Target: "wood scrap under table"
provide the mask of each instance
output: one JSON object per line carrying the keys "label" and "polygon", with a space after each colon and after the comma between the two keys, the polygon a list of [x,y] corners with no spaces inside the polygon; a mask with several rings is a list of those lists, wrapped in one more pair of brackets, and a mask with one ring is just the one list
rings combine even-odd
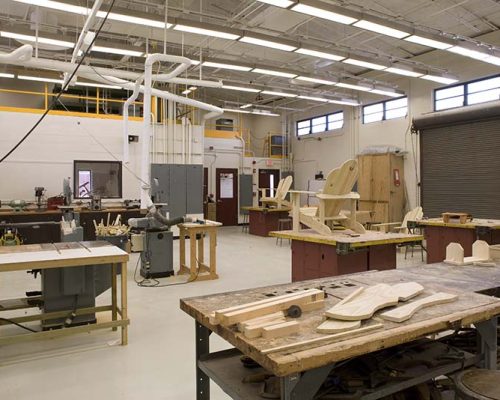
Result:
{"label": "wood scrap under table", "polygon": [[[500,299],[464,290],[463,283],[458,276],[451,276],[441,282],[434,276],[427,276],[410,269],[360,273],[227,293],[185,299],[181,299],[181,308],[195,319],[196,332],[197,384],[197,400],[209,399],[209,380],[213,380],[235,399],[258,399],[252,394],[255,387],[242,385],[241,379],[250,374],[238,361],[242,354],[249,357],[261,366],[263,373],[279,378],[281,390],[281,399],[299,398],[303,400],[312,399],[336,364],[384,349],[406,344],[429,335],[475,323],[482,340],[482,351],[478,355],[467,353],[467,366],[476,363],[482,358],[485,367],[496,368],[496,318],[500,313]],[[321,333],[316,330],[325,321],[325,312],[355,293],[377,285],[394,285],[409,284],[401,286],[410,289],[398,296],[398,308],[384,308],[352,329],[334,333]],[[299,317],[291,318],[285,312],[295,299],[302,299],[312,291],[323,291],[327,296],[322,307],[304,312]],[[461,368],[461,363],[454,363],[443,373],[443,367],[406,382],[400,382],[383,390],[384,396],[432,378]],[[258,327],[259,318],[262,327],[282,325],[292,321],[293,329],[282,328],[285,334],[267,338],[259,328],[247,336],[241,326],[246,326],[248,330]],[[236,349],[210,354],[208,337],[212,331],[231,343]],[[240,315],[247,310],[266,309],[266,313],[248,314],[250,320],[224,321],[222,314]],[[448,293],[453,300],[425,305],[419,303],[438,293]],[[379,318],[382,313],[397,311],[400,306],[404,315],[393,318],[402,322]],[[483,268],[475,272],[479,282]],[[356,296],[352,296],[344,305],[356,301]],[[370,400],[380,398],[375,394],[371,394]],[[318,302],[317,298],[309,298],[308,302]],[[414,308],[406,309],[402,308],[412,304]],[[495,281],[490,281],[492,287]]]}

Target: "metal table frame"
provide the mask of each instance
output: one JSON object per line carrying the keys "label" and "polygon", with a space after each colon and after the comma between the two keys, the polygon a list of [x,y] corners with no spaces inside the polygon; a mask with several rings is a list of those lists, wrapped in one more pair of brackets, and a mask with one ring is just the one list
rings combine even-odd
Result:
{"label": "metal table frame", "polygon": [[[464,367],[479,363],[483,368],[497,369],[497,316],[488,320],[475,324],[480,337],[478,356],[471,359],[467,366],[461,361],[457,361],[446,366],[437,367],[428,373],[415,378],[382,387],[371,393],[362,397],[361,400],[375,400],[427,381],[438,376],[458,371]],[[210,379],[214,380],[223,390],[237,400],[251,400],[251,397],[241,396],[229,387],[215,374],[209,375],[209,371],[201,366],[201,361],[210,354],[210,348],[209,342],[212,331],[195,320],[196,376],[196,400],[210,400]],[[336,367],[335,363],[321,367],[305,371],[280,378],[281,384],[281,400],[312,400],[332,370]]]}

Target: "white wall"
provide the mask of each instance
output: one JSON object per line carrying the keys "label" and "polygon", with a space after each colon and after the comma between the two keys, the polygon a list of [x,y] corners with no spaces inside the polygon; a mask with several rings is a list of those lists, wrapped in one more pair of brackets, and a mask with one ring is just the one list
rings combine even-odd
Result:
{"label": "white wall", "polygon": [[[0,199],[5,202],[14,199],[34,200],[34,186],[42,186],[47,189],[46,197],[58,195],[62,192],[62,182],[65,177],[73,177],[73,160],[123,160],[123,128],[121,120],[110,120],[106,119],[49,115],[29,137],[7,160],[0,164]],[[15,145],[40,117],[39,114],[8,112],[0,112],[0,124],[2,131],[0,138],[0,155],[2,156]],[[136,176],[140,176],[140,154],[141,142],[130,144],[130,163],[123,166],[123,199],[138,199],[140,195],[140,183]],[[178,163],[182,162],[181,152],[182,146],[181,125],[176,125],[177,135],[174,142],[169,142],[168,158],[170,162]],[[192,163],[202,163],[203,137],[201,127],[193,127],[193,154]],[[152,161],[163,162],[163,142],[161,137],[157,140],[158,152],[152,155]],[[129,133],[140,136],[142,122],[131,121]],[[155,129],[159,137],[164,127],[159,127]],[[170,154],[174,148],[175,155]]]}
{"label": "white wall", "polygon": [[[294,129],[292,133],[293,163],[295,175],[295,189],[306,189],[308,179],[314,179],[314,173],[321,169],[326,174],[346,160],[353,157],[369,145],[391,145],[400,147],[407,152],[405,159],[405,177],[408,193],[409,208],[419,203],[418,185],[419,175],[419,147],[418,138],[409,131],[412,118],[433,111],[433,89],[441,87],[445,85],[414,78],[407,78],[379,72],[371,72],[365,76],[396,83],[409,97],[409,115],[405,118],[362,125],[360,116],[361,108],[344,107],[345,123],[343,129],[326,133],[319,136],[297,140]],[[461,81],[465,81],[500,73],[499,67],[441,51],[433,51],[414,59],[439,67],[446,68],[458,75]],[[328,105],[300,113],[296,113],[292,116],[294,121],[341,110],[340,106]],[[365,94],[359,98],[364,105],[387,99],[383,97]],[[494,44],[500,44],[500,31],[486,36],[479,39]]]}

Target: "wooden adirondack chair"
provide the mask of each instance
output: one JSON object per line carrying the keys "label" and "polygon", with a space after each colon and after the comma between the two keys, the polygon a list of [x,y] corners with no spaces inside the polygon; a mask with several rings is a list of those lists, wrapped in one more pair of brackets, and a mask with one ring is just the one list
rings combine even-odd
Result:
{"label": "wooden adirondack chair", "polygon": [[286,200],[286,196],[288,193],[293,182],[293,177],[290,175],[285,178],[280,180],[277,187],[275,197],[261,197],[260,201],[264,205],[270,207],[280,208],[284,206],[286,207],[290,207],[290,202]]}
{"label": "wooden adirondack chair", "polygon": [[[358,178],[359,173],[357,160],[348,160],[340,167],[333,170],[328,174],[323,190],[319,193],[303,191],[289,191],[292,195],[292,201],[293,231],[299,231],[300,224],[303,224],[323,235],[331,235],[332,231],[327,222],[332,221],[358,233],[366,233],[365,229],[361,224],[356,221],[356,207],[357,201],[360,197],[358,193],[351,192]],[[300,209],[300,195],[305,193],[313,195],[319,200],[319,204],[315,211],[312,207],[305,209]],[[346,201],[350,201],[350,218],[340,212],[343,206]]]}
{"label": "wooden adirondack chair", "polygon": [[423,211],[422,207],[417,207],[407,213],[406,214],[402,222],[385,223],[375,224],[371,226],[378,230],[382,230],[394,231],[400,233],[404,233],[409,234],[408,225],[408,221],[417,221],[423,218]]}

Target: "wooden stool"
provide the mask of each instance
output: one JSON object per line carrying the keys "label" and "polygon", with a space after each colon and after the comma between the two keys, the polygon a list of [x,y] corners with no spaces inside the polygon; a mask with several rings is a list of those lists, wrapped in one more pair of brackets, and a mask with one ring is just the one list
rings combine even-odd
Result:
{"label": "wooden stool", "polygon": [[[192,223],[187,223],[179,224],[179,241],[180,269],[177,275],[185,274],[189,274],[189,281],[200,280],[206,280],[219,279],[216,270],[216,257],[217,235],[217,228],[223,224],[206,220],[204,224]],[[205,236],[209,236],[210,249],[209,264],[204,264],[204,240]],[[186,236],[189,236],[190,242],[190,258],[189,267],[186,263],[186,243],[185,245]]]}
{"label": "wooden stool", "polygon": [[[289,218],[278,219],[278,231],[286,230],[290,230],[292,227],[292,220],[293,219]],[[277,237],[276,240],[276,245],[278,244],[278,240],[280,242],[280,246],[282,246],[282,242],[283,238]],[[291,241],[289,238],[289,243],[291,243]]]}
{"label": "wooden stool", "polygon": [[468,369],[455,375],[454,380],[456,387],[456,395],[460,398],[466,400],[476,399],[483,400],[500,400],[500,387],[499,383],[500,377],[500,371],[496,370],[476,369]]}

